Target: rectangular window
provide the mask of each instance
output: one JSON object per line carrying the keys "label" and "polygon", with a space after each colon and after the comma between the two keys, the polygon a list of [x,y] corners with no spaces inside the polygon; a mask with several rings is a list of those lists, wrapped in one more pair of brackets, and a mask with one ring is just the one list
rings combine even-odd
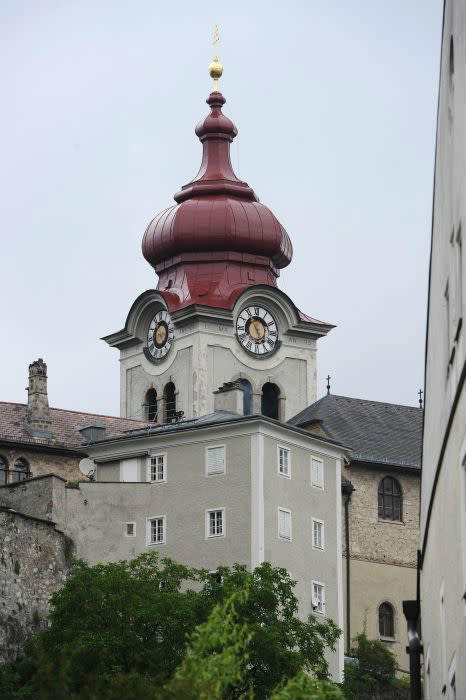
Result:
{"label": "rectangular window", "polygon": [[324,464],[322,459],[313,457],[311,459],[311,482],[312,486],[317,488],[324,489]]}
{"label": "rectangular window", "polygon": [[148,476],[147,480],[151,482],[151,483],[164,482],[166,481],[167,471],[166,467],[167,457],[166,453],[161,454],[151,455],[148,459]]}
{"label": "rectangular window", "polygon": [[128,537],[135,537],[136,535],[136,523],[134,522],[127,522],[125,525],[125,535]]}
{"label": "rectangular window", "polygon": [[324,584],[319,582],[313,581],[312,584],[312,608],[313,612],[318,614],[325,615],[325,588]]}
{"label": "rectangular window", "polygon": [[278,445],[278,474],[290,478],[291,478],[290,449]]}
{"label": "rectangular window", "polygon": [[291,541],[292,537],[292,524],[291,511],[287,509],[282,508],[278,507],[278,537],[284,539]]}
{"label": "rectangular window", "polygon": [[225,535],[225,508],[215,509],[206,511],[206,538],[221,537]]}
{"label": "rectangular window", "polygon": [[313,542],[313,548],[323,550],[324,548],[324,521],[316,519],[312,518]]}
{"label": "rectangular window", "polygon": [[209,475],[224,474],[226,470],[225,459],[225,445],[218,445],[220,446],[206,447],[206,474]]}
{"label": "rectangular window", "polygon": [[166,540],[166,516],[156,516],[147,519],[147,541],[148,545],[161,544],[165,544]]}

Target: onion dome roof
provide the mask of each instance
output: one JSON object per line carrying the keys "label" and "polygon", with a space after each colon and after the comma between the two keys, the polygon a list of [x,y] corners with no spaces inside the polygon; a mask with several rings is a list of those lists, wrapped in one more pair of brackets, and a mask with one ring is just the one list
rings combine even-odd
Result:
{"label": "onion dome roof", "polygon": [[[292,246],[288,234],[271,211],[259,201],[251,187],[236,176],[232,168],[230,157],[230,145],[237,134],[237,129],[231,120],[221,112],[226,98],[219,92],[212,92],[207,99],[211,112],[197,126],[195,131],[203,146],[202,162],[198,174],[174,196],[176,204],[157,215],[150,223],[145,232],[142,245],[142,254],[160,276],[158,287],[159,291],[169,290],[170,306],[184,306],[190,303],[202,303],[217,306],[231,307],[240,293],[247,287],[257,283],[275,285],[280,269],[288,265],[292,258]],[[198,299],[200,271],[202,274],[202,289],[209,288],[201,295],[208,298]]]}

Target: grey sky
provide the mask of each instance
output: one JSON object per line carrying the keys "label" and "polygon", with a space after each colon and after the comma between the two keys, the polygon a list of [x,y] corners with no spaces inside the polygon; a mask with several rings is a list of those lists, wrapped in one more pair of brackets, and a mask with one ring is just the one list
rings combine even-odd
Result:
{"label": "grey sky", "polygon": [[197,172],[202,151],[193,129],[208,109],[204,101],[212,87],[206,71],[212,55],[211,33],[214,22],[220,25],[219,57],[226,69],[220,87],[227,100],[225,111],[240,129],[232,155],[234,167],[278,217],[294,241],[294,261],[281,275],[280,285],[306,313],[339,326],[318,345],[318,394],[324,393],[325,377],[330,371],[334,393],[415,405],[422,384],[442,0],[325,0],[233,2],[84,1],[4,0],[0,6],[2,108],[0,113],[1,327],[0,400],[24,402],[28,363],[41,355],[49,365],[49,401],[56,407],[115,414],[119,411],[119,356],[98,338],[122,327],[131,303],[140,292],[155,285],[155,275],[141,255],[141,239],[149,219],[172,203],[172,195]]}

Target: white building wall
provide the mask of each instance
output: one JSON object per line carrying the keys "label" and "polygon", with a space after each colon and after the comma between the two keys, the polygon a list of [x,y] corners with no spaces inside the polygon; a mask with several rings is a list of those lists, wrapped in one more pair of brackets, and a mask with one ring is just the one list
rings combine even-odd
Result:
{"label": "white building wall", "polygon": [[422,638],[424,650],[426,698],[466,698],[466,656],[465,635],[466,611],[464,595],[466,591],[465,536],[466,521],[465,506],[464,443],[466,435],[465,357],[466,263],[465,257],[466,215],[466,0],[446,0],[443,26],[437,141],[428,322],[425,409],[421,503],[421,550],[422,554],[421,591]]}

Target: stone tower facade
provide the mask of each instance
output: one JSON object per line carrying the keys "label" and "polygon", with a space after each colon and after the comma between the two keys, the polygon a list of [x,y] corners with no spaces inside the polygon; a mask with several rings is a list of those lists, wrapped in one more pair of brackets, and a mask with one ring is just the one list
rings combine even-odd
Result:
{"label": "stone tower facade", "polygon": [[108,344],[120,350],[121,384],[121,415],[128,418],[168,421],[181,411],[189,418],[211,413],[214,409],[214,392],[226,382],[238,380],[244,392],[244,413],[260,413],[285,421],[316,400],[316,341],[333,327],[301,312],[289,297],[276,287],[280,270],[292,261],[292,245],[287,232],[268,208],[258,200],[252,188],[234,174],[230,159],[230,145],[237,133],[236,126],[221,112],[226,99],[218,92],[212,92],[207,101],[211,111],[195,129],[203,148],[202,165],[196,177],[174,196],[176,204],[158,215],[151,221],[144,235],[142,251],[159,277],[156,289],[145,292],[133,303],[123,329],[104,338]]}
{"label": "stone tower facade", "polygon": [[49,431],[51,426],[50,412],[49,407],[47,389],[47,364],[40,358],[29,365],[28,404],[26,418],[28,425],[37,430],[44,431]]}

